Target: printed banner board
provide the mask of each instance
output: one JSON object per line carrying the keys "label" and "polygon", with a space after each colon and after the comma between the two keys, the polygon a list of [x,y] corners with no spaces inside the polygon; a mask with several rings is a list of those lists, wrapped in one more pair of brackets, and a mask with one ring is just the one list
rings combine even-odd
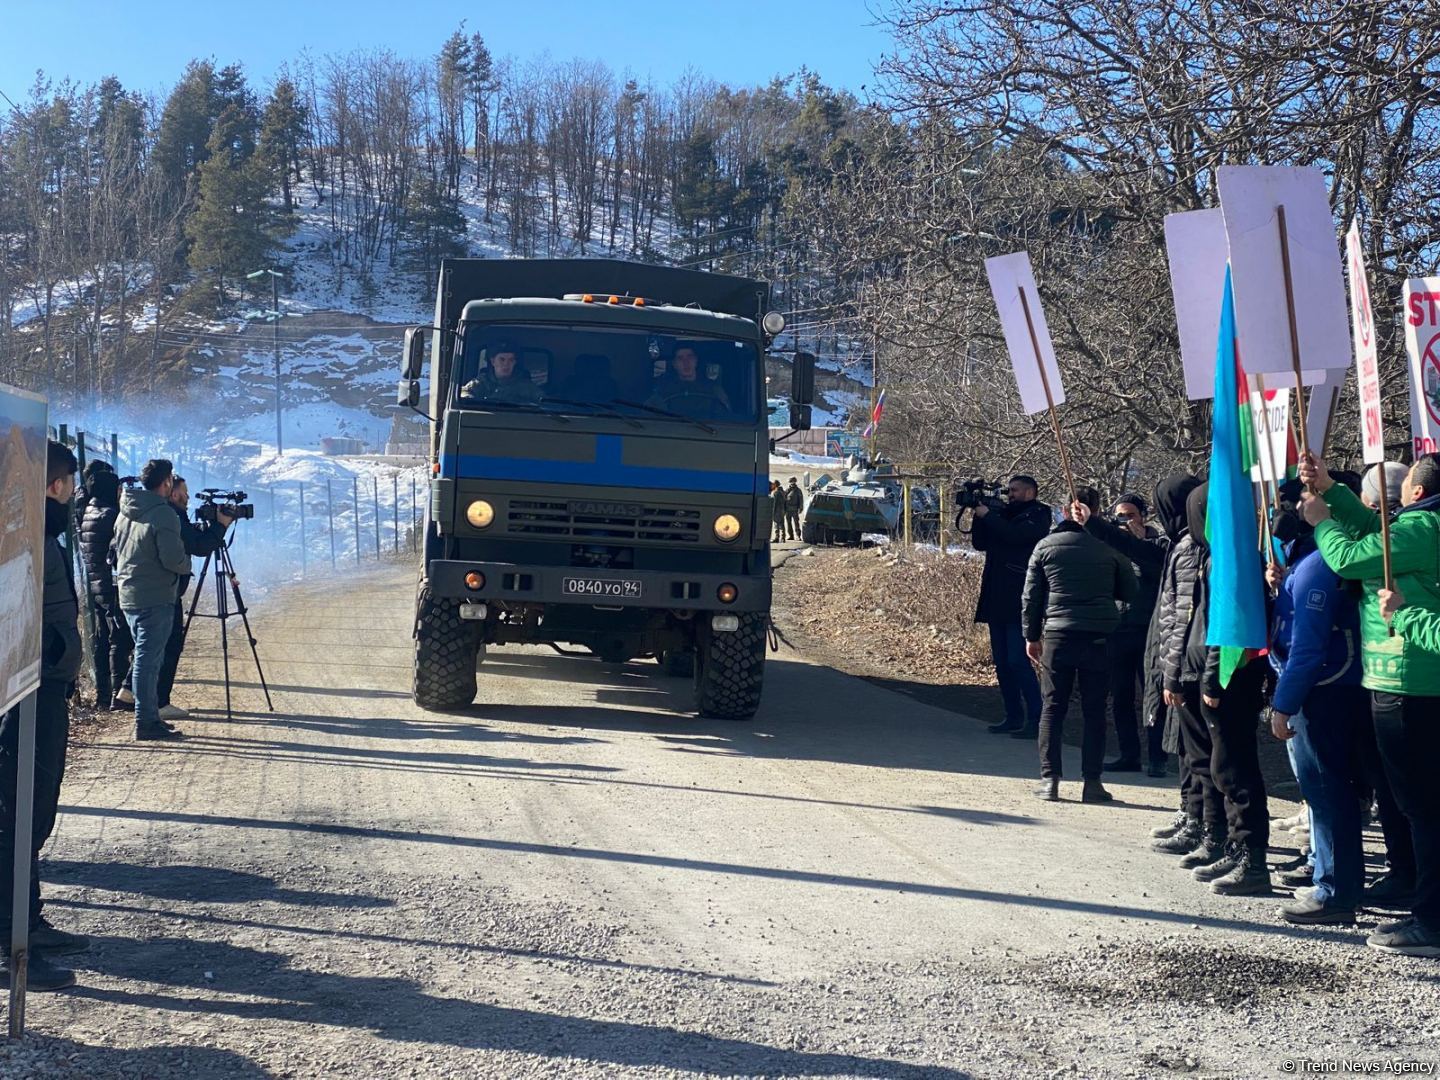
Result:
{"label": "printed banner board", "polygon": [[1404,286],[1403,303],[1406,346],[1410,368],[1412,451],[1415,458],[1436,451],[1440,430],[1440,277],[1409,279]]}
{"label": "printed banner board", "polygon": [[38,686],[41,660],[41,633],[47,440],[47,400],[0,383],[0,711],[8,710]]}
{"label": "printed banner board", "polygon": [[1223,166],[1216,173],[1226,230],[1234,293],[1237,340],[1244,369],[1252,375],[1293,372],[1292,355],[1277,209],[1284,205],[1301,367],[1308,370],[1349,369],[1351,358],[1341,260],[1324,177],[1319,169],[1266,166]]}
{"label": "printed banner board", "polygon": [[1291,391],[1287,388],[1267,388],[1263,393],[1257,389],[1251,389],[1251,415],[1254,431],[1257,464],[1251,470],[1251,479],[1255,482],[1264,481],[1281,485],[1287,478],[1287,451],[1289,442]]}
{"label": "printed banner board", "polygon": [[1364,464],[1371,465],[1384,462],[1385,458],[1378,359],[1373,313],[1364,263],[1358,218],[1352,221],[1346,237],[1347,266],[1350,280],[1352,326],[1357,364],[1357,381],[1361,412],[1361,427]]}
{"label": "printed banner board", "polygon": [[[985,265],[1021,399],[1023,412],[1033,414],[1047,410],[1047,401],[1039,364],[1043,364],[1053,404],[1058,405],[1065,401],[1064,391],[1050,336],[1027,251],[987,259]],[[1033,344],[1020,296],[1023,289],[1034,333]],[[1040,356],[1037,364],[1037,345]]]}

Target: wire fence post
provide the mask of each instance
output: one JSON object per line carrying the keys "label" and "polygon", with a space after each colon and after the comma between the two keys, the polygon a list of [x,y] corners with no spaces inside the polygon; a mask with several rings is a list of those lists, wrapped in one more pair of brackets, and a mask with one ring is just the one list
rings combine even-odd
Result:
{"label": "wire fence post", "polygon": [[393,523],[393,551],[398,555],[399,547],[399,503],[398,472],[392,475],[392,501]]}
{"label": "wire fence post", "polygon": [[357,565],[361,563],[360,538],[360,529],[358,483],[358,477],[352,475],[352,512],[354,531],[355,557]]}
{"label": "wire fence post", "polygon": [[273,484],[269,486],[270,511],[272,528],[272,543],[278,539],[278,518],[275,486]]}
{"label": "wire fence post", "polygon": [[110,440],[110,461],[118,472],[120,467],[118,440],[118,433],[111,433]]}
{"label": "wire fence post", "polygon": [[378,477],[372,474],[372,487],[375,540],[375,552],[378,563],[381,555],[381,530],[380,509],[378,493]]}
{"label": "wire fence post", "polygon": [[326,482],[327,504],[326,502],[330,552],[330,559],[332,570],[336,568],[336,545],[334,531],[332,486],[330,478],[327,477]]}
{"label": "wire fence post", "polygon": [[299,481],[300,528],[300,549],[302,578],[306,575],[307,563],[306,540],[305,486],[303,481]]}
{"label": "wire fence post", "polygon": [[206,464],[203,460],[201,463],[201,488],[208,486],[207,477],[207,468]]}

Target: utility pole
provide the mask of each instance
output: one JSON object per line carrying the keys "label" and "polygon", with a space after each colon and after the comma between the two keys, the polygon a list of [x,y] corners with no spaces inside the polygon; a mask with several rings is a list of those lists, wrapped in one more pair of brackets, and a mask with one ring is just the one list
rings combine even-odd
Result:
{"label": "utility pole", "polygon": [[273,323],[273,356],[277,455],[283,455],[282,402],[279,325],[281,315],[278,305],[278,281],[285,276],[278,271],[268,268],[249,273],[246,280],[250,280],[269,275],[272,287],[272,307],[270,313]]}

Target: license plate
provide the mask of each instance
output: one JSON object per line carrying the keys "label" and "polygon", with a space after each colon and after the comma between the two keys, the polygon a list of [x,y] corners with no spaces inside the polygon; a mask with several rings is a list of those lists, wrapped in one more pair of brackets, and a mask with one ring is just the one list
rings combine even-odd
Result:
{"label": "license plate", "polygon": [[562,593],[568,596],[575,596],[604,599],[639,599],[643,596],[642,582],[634,579],[605,579],[581,577],[564,577],[562,581]]}

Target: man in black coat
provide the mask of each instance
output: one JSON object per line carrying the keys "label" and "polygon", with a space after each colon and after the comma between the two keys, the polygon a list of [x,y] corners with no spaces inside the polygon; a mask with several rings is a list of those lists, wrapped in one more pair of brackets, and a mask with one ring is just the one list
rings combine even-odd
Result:
{"label": "man in black coat", "polygon": [[975,622],[989,627],[992,656],[1005,710],[1005,719],[988,730],[1030,740],[1037,736],[1042,705],[1039,682],[1027,658],[1021,624],[1021,596],[1031,552],[1049,531],[1053,520],[1051,508],[1038,500],[1038,485],[1032,477],[1017,474],[1008,484],[1008,503],[994,510],[982,504],[973,511],[972,545],[985,556]]}
{"label": "man in black coat", "polygon": [[[1141,767],[1141,747],[1139,718],[1136,706],[1138,686],[1143,682],[1146,640],[1151,617],[1154,610],[1169,541],[1165,535],[1144,523],[1149,509],[1144,496],[1127,491],[1114,506],[1114,524],[1094,515],[1087,524],[1088,531],[1124,555],[1133,565],[1139,587],[1138,599],[1127,607],[1112,640],[1111,653],[1110,692],[1113,719],[1117,734],[1118,758],[1104,764],[1105,772],[1139,771]],[[1165,775],[1166,756],[1161,744],[1162,728],[1150,727],[1146,735],[1151,776]]]}
{"label": "man in black coat", "polygon": [[28,984],[30,990],[55,990],[74,984],[74,973],[51,962],[50,956],[80,951],[89,946],[86,937],[53,928],[41,913],[38,855],[56,823],[69,734],[69,703],[82,662],[82,644],[78,626],[79,609],[70,554],[57,542],[69,523],[77,462],[71,450],[56,441],[48,444],[43,565],[42,624],[40,684],[35,696],[35,745],[32,830],[28,840],[16,837],[20,707],[12,708],[0,721],[0,936],[0,955],[5,961],[0,973],[8,982],[13,910],[15,846],[27,845],[31,853],[31,887],[27,914],[30,922]]}
{"label": "man in black coat", "polygon": [[[92,660],[94,669],[97,709],[110,709],[116,706],[115,694],[128,690],[133,641],[119,605],[110,553],[118,513],[120,481],[114,472],[99,471],[90,477],[86,503],[77,532],[77,542],[94,611],[94,632],[92,636]],[[118,702],[123,707],[134,707],[133,698],[128,702]]]}
{"label": "man in black coat", "polygon": [[1110,660],[1109,641],[1121,622],[1121,605],[1132,603],[1139,594],[1134,568],[1125,557],[1087,532],[1084,524],[1099,511],[1099,494],[1092,488],[1081,488],[1064,521],[1035,547],[1028,566],[1023,595],[1023,627],[1028,657],[1040,665],[1044,702],[1039,732],[1042,784],[1035,793],[1048,801],[1058,800],[1062,766],[1063,724],[1072,692],[1079,683],[1083,719],[1082,750],[1082,801],[1096,803],[1113,801],[1100,782],[1105,743],[1105,708]]}
{"label": "man in black coat", "polygon": [[[170,720],[188,718],[188,711],[171,703],[171,694],[185,640],[183,602],[192,578],[191,574],[182,574],[178,580],[175,613],[171,631],[167,642],[157,687],[157,697],[161,722],[168,724]],[[217,510],[217,522],[191,522],[188,517],[188,486],[184,477],[176,475],[169,502],[180,520],[181,536],[187,554],[193,558],[211,555],[220,547],[232,519]]]}

